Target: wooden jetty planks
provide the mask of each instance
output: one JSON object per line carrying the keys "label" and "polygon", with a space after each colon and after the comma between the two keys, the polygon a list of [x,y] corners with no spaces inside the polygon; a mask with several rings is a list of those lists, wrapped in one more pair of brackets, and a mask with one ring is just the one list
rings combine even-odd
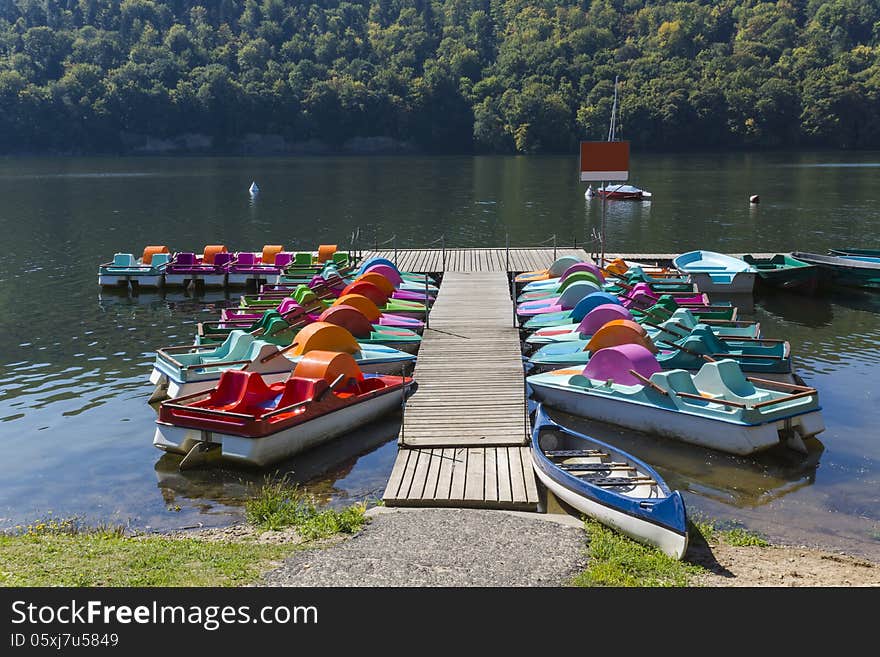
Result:
{"label": "wooden jetty planks", "polygon": [[[527,429],[524,423],[525,392],[518,330],[513,325],[508,275],[501,271],[459,272],[447,270],[423,337],[414,374],[418,388],[406,403],[398,455],[383,497],[388,505],[453,506],[529,509],[537,508],[537,490],[529,455]],[[473,254],[464,264],[474,267],[481,256],[487,269],[489,260],[485,254]],[[451,261],[459,263],[459,253]]]}
{"label": "wooden jetty planks", "polygon": [[[447,248],[445,254],[445,263],[442,249],[398,249],[396,253],[396,263],[401,270],[420,273],[425,272],[431,273],[444,271],[455,272],[519,272],[547,268],[554,260],[554,250],[550,248],[513,248],[508,251],[504,248],[479,248],[473,249]],[[588,259],[588,254],[582,248],[556,248],[555,258],[572,255],[582,259]],[[380,257],[395,261],[395,250],[382,249],[363,251],[363,258]]]}
{"label": "wooden jetty planks", "polygon": [[465,445],[521,445],[527,442],[522,420],[525,399],[519,333],[512,325],[512,305],[507,286],[507,276],[501,272],[469,273],[447,272],[439,295],[431,313],[430,328],[425,330],[414,374],[418,387],[417,392],[407,401],[403,430],[403,443],[409,447],[443,447]]}
{"label": "wooden jetty planks", "polygon": [[[422,448],[401,448],[383,499],[388,506],[494,508],[505,509],[536,510],[538,501],[537,485],[532,470],[529,447],[506,446],[502,447]],[[409,486],[396,486],[395,472],[406,470],[414,475]],[[429,463],[428,467],[420,469],[417,463]],[[439,461],[439,467],[433,467]]]}

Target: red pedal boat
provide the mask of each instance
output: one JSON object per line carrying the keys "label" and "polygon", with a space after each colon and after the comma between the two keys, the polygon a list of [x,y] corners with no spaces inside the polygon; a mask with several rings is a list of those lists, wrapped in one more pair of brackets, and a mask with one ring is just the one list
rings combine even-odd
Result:
{"label": "red pedal boat", "polygon": [[262,467],[343,435],[400,407],[413,382],[410,377],[363,375],[351,354],[323,351],[311,351],[303,357],[290,377],[284,382],[267,384],[259,373],[236,370],[224,371],[217,386],[213,389],[166,401],[161,405],[153,444],[161,450],[186,455],[179,466],[183,469],[218,461]]}

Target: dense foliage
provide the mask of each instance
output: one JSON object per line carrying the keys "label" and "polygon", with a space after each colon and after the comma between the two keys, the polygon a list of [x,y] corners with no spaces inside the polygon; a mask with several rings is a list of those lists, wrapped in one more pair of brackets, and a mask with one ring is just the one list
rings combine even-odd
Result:
{"label": "dense foliage", "polygon": [[298,0],[1,0],[0,5],[0,151],[82,150],[111,151],[131,149],[144,136],[217,150],[239,150],[248,143],[282,145],[313,143],[339,150],[363,137],[383,137],[429,151],[543,152],[571,150],[580,138],[602,139],[607,131],[614,77],[620,75],[622,136],[642,148],[783,147],[787,146],[880,147],[880,3],[876,0],[690,0]]}

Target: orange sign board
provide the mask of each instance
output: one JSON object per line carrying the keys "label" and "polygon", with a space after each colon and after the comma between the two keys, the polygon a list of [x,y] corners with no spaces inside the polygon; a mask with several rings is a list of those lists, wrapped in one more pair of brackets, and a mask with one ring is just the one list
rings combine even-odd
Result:
{"label": "orange sign board", "polygon": [[580,142],[580,181],[628,181],[629,167],[629,141],[606,142]]}

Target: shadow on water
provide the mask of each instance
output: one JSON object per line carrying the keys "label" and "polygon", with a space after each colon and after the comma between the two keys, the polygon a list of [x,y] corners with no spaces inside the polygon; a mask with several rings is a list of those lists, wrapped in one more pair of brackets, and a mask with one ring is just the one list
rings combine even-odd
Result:
{"label": "shadow on water", "polygon": [[[396,454],[395,441],[399,434],[401,419],[399,415],[394,415],[353,431],[344,437],[337,439],[266,469],[219,467],[182,471],[178,469],[182,456],[165,453],[154,465],[158,486],[166,505],[194,504],[206,510],[218,504],[225,506],[241,506],[257,487],[269,479],[285,478],[289,483],[298,485],[311,494],[323,504],[340,505],[362,500],[380,500],[386,481],[385,469],[380,467],[378,473],[369,471],[371,455],[380,460],[393,459]],[[393,450],[382,450],[389,446]]]}
{"label": "shadow on water", "polygon": [[825,448],[817,438],[806,441],[809,454],[805,455],[783,447],[750,457],[741,457],[576,417],[565,413],[550,410],[550,415],[563,425],[623,449],[655,467],[671,488],[685,491],[729,505],[741,508],[759,507],[815,482],[816,471]]}

